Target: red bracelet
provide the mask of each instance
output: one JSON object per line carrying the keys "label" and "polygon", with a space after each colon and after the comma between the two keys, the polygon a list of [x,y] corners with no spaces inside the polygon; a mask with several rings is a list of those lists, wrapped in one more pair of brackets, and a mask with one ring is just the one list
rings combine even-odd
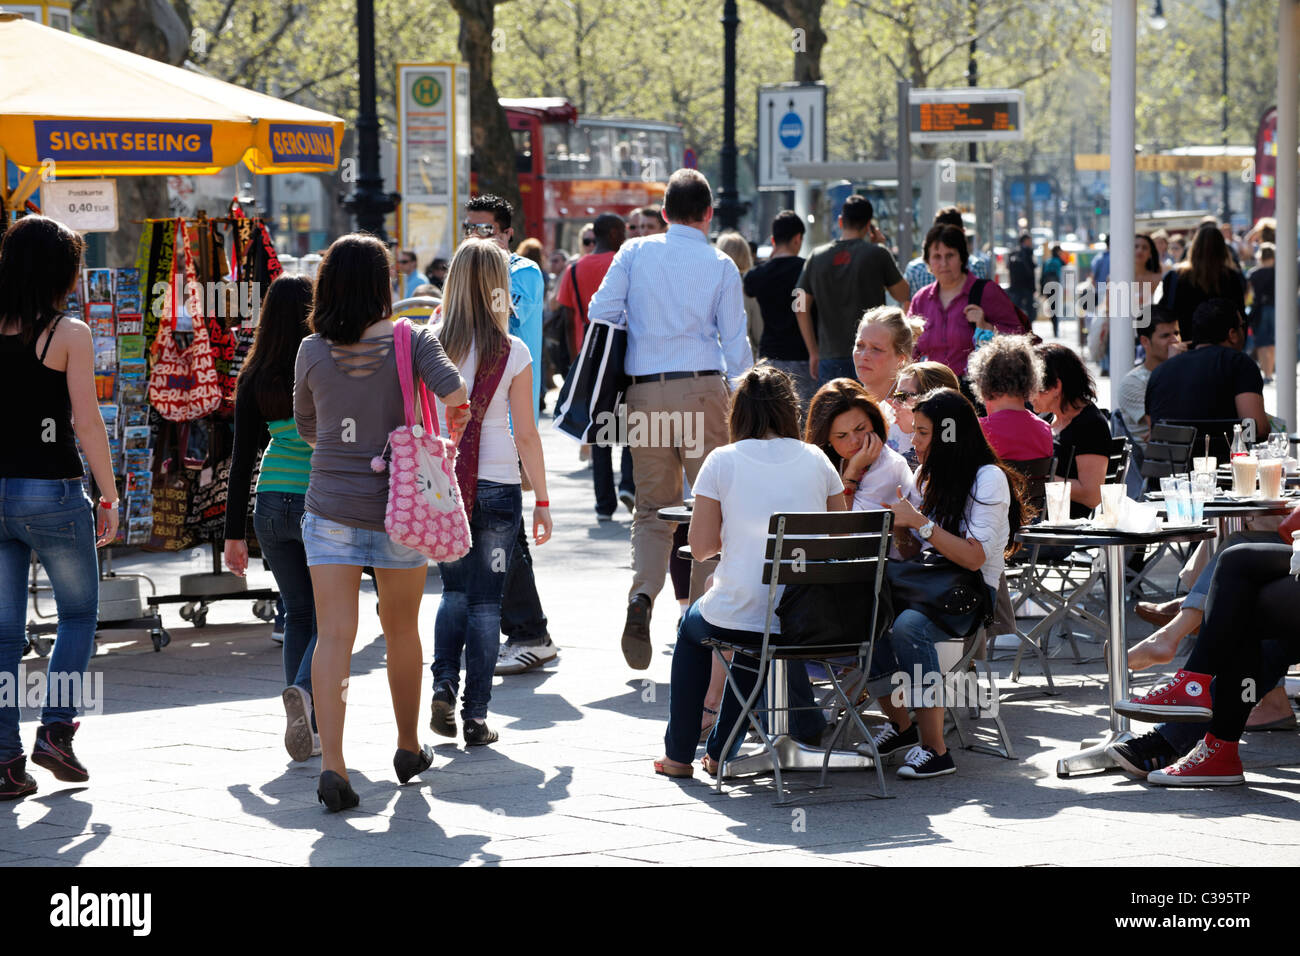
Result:
{"label": "red bracelet", "polygon": [[458,410],[471,408],[471,406],[469,402],[456,406],[452,407]]}
{"label": "red bracelet", "polygon": [[549,500],[535,500],[535,507],[549,507]]}
{"label": "red bracelet", "polygon": [[105,501],[101,498],[98,503],[100,507],[107,511],[111,511],[116,507],[116,503],[111,503]]}

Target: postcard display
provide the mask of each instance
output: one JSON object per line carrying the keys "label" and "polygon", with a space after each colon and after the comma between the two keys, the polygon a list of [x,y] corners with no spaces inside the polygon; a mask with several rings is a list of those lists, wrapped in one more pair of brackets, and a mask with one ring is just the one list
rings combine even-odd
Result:
{"label": "postcard display", "polygon": [[[233,444],[234,382],[252,341],[260,298],[282,270],[262,221],[239,216],[211,220],[201,216],[184,222],[186,232],[181,233],[176,219],[146,221],[134,267],[86,269],[79,289],[68,298],[68,312],[84,319],[93,334],[96,387],[121,501],[118,535],[113,544],[166,552],[212,546],[214,577],[222,578],[217,547],[224,535],[226,491]],[[172,328],[176,347],[189,355],[208,389],[213,371],[221,393],[214,410],[191,421],[170,420],[150,403],[151,382],[161,351],[160,327]],[[193,360],[196,321],[203,323],[212,360]],[[154,390],[179,384],[169,380],[153,382]],[[91,472],[83,456],[83,473],[90,491]],[[149,604],[172,603],[173,599],[153,597]],[[240,588],[240,597],[265,596]],[[262,601],[257,616],[268,618]],[[176,602],[199,597],[185,593]],[[251,513],[246,522],[251,536]]]}

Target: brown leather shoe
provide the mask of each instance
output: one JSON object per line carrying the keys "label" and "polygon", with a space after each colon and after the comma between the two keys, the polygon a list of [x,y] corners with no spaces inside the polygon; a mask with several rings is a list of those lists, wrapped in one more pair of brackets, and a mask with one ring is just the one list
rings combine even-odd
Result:
{"label": "brown leather shoe", "polygon": [[649,625],[651,613],[651,599],[645,595],[638,593],[629,602],[626,621],[621,644],[626,661],[632,669],[641,670],[648,669],[652,656],[652,648],[649,632]]}
{"label": "brown leather shoe", "polygon": [[1169,604],[1175,602],[1168,602],[1164,604],[1156,604],[1148,602],[1138,602],[1135,608],[1135,612],[1140,619],[1159,628],[1169,624],[1177,615],[1178,609],[1168,610]]}

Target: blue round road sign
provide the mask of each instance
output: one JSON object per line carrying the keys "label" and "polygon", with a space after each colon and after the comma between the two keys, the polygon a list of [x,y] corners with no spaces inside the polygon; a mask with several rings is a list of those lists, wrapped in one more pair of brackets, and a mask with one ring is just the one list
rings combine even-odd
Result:
{"label": "blue round road sign", "polygon": [[683,164],[684,168],[693,169],[697,168],[697,157],[695,151],[691,148],[685,148],[683,155]]}
{"label": "blue round road sign", "polygon": [[781,119],[778,130],[779,140],[786,149],[795,149],[803,139],[803,121],[795,112],[789,111]]}

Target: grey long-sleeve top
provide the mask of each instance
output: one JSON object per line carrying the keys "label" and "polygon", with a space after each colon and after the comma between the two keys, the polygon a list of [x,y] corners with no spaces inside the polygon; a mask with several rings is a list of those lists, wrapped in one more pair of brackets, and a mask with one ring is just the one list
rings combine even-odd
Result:
{"label": "grey long-sleeve top", "polygon": [[[388,353],[374,371],[360,376],[350,375],[338,365],[331,353],[330,343],[316,333],[303,340],[296,359],[294,414],[300,436],[314,445],[305,511],[343,525],[382,531],[388,494],[388,473],[373,471],[370,460],[383,453],[390,431],[405,423],[400,384],[390,337],[365,340],[373,345],[389,344]],[[414,366],[430,391],[442,398],[464,385],[458,370],[447,357],[440,342],[429,328],[413,329]]]}

